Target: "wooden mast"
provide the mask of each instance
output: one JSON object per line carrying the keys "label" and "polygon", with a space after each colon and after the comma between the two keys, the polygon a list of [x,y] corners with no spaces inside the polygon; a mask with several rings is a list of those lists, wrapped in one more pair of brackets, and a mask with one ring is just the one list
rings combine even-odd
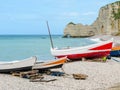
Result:
{"label": "wooden mast", "polygon": [[50,31],[49,24],[48,26],[48,21],[46,21],[49,34],[51,44],[52,48],[54,48],[52,38]]}

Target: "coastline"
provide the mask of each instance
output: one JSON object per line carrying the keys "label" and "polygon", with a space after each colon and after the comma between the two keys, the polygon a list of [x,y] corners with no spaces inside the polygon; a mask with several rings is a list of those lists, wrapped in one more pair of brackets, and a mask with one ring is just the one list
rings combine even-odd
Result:
{"label": "coastline", "polygon": [[[62,77],[54,76],[47,76],[45,75],[46,78],[52,78],[57,79],[56,81],[48,82],[30,82],[29,79],[26,79],[18,77],[12,76],[13,75],[0,74],[0,90],[113,90],[108,88],[115,86],[114,85],[117,83],[120,83],[120,79],[119,74],[120,76],[120,69],[119,71],[120,65],[120,63],[110,60],[108,60],[108,61],[104,63],[105,62],[94,62],[82,61],[78,61],[70,63],[66,63],[63,67],[64,70],[66,74],[69,74],[69,76],[60,76]],[[88,75],[87,79],[85,80],[75,80],[71,75],[75,73],[79,73]],[[55,69],[55,70],[59,71],[57,70],[61,71],[61,69]]]}
{"label": "coastline", "polygon": [[[29,79],[26,79],[10,75],[4,74],[0,74],[0,90],[120,90],[120,63],[116,62],[112,60],[107,60],[107,62],[96,62],[82,61],[78,61],[70,63],[67,63],[63,65],[63,68],[66,74],[68,74],[67,76],[63,76],[59,77],[55,76],[49,76],[45,75],[45,78],[50,78],[57,79],[56,81],[46,82],[30,82]],[[88,75],[87,79],[85,80],[75,80],[72,76],[72,74],[80,74],[78,73]],[[93,38],[108,39],[110,39],[111,36],[103,36],[104,35],[100,36],[90,37]],[[120,37],[114,36],[114,37],[112,36],[114,38],[114,42],[116,45],[120,45],[119,43],[120,39]],[[61,69],[55,69],[55,71],[61,71]]]}

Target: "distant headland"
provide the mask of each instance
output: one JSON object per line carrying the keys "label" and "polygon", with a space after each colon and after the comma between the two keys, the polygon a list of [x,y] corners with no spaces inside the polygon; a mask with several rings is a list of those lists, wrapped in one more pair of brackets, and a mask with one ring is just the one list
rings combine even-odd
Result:
{"label": "distant headland", "polygon": [[63,37],[88,37],[96,35],[105,34],[103,35],[108,35],[119,36],[120,34],[120,1],[116,1],[116,2],[109,4],[107,4],[107,5],[100,8],[98,17],[97,18],[91,25],[88,25],[76,24],[72,22],[68,23],[65,28],[64,30],[64,34]]}

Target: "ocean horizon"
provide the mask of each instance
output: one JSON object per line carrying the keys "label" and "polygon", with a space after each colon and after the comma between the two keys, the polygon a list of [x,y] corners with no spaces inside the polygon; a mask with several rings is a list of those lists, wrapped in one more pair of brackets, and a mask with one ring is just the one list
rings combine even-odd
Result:
{"label": "ocean horizon", "polygon": [[[4,62],[5,60],[5,62],[14,61],[22,60],[28,58],[32,56],[36,56],[40,61],[53,60],[54,58],[51,54],[50,50],[51,46],[51,44],[50,40],[49,35],[0,35],[0,54],[1,52],[0,57],[0,62]],[[72,47],[83,46],[95,43],[96,42],[91,41],[90,39],[84,38],[62,38],[62,35],[52,35],[52,39],[54,47],[58,47],[60,48],[69,46]]]}

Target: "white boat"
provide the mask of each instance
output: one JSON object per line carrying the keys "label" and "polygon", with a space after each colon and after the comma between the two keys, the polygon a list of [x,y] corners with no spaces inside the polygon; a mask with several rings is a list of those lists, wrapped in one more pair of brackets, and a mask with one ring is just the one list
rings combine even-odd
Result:
{"label": "white boat", "polygon": [[113,39],[111,39],[111,40],[99,42],[99,43],[94,44],[86,46],[78,47],[72,47],[60,49],[58,48],[51,48],[51,54],[56,57],[59,58],[67,56],[68,59],[74,60],[84,58],[96,58],[103,57],[109,55],[112,47],[113,41]]}
{"label": "white boat", "polygon": [[4,63],[0,64],[0,73],[9,73],[17,71],[25,71],[32,70],[32,66],[36,63],[36,59],[38,58],[35,57],[31,57],[23,60],[19,60],[15,62],[10,62],[12,63],[8,62],[10,63]]}

